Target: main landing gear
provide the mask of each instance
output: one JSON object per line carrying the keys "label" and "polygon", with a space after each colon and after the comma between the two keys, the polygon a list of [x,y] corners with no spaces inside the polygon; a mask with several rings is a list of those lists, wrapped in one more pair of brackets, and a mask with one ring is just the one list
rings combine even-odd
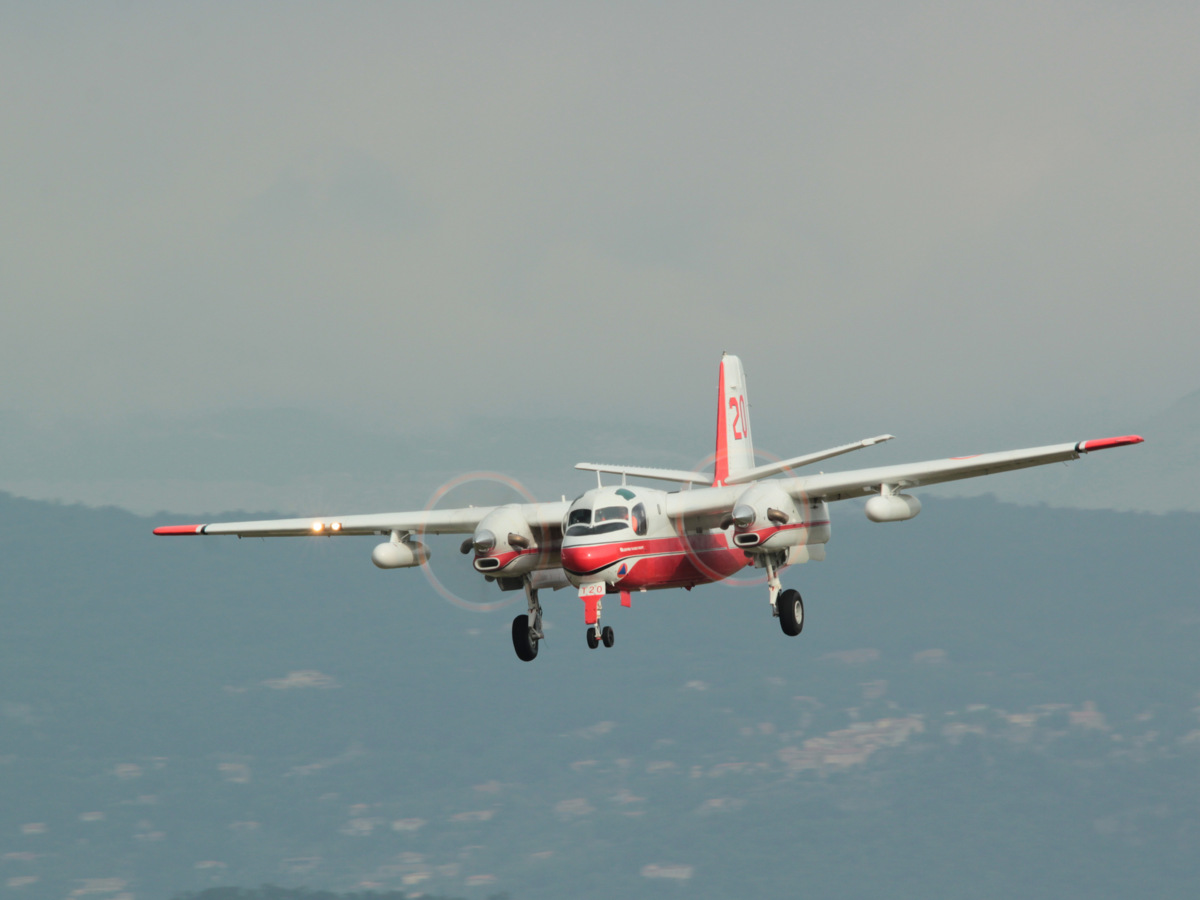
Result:
{"label": "main landing gear", "polygon": [[512,639],[516,655],[523,661],[531,661],[536,658],[540,642],[544,637],[542,626],[542,610],[538,601],[537,590],[532,587],[530,579],[526,576],[525,585],[528,613],[514,617],[512,625]]}
{"label": "main landing gear", "polygon": [[776,610],[782,631],[789,636],[796,636],[800,634],[803,628],[804,614],[803,602],[800,593],[792,588],[782,592],[776,600]]}
{"label": "main landing gear", "polygon": [[770,555],[764,561],[767,577],[770,603],[772,607],[772,614],[779,619],[781,629],[786,636],[797,636],[803,631],[804,609],[800,593],[794,589],[782,590],[775,562]]}

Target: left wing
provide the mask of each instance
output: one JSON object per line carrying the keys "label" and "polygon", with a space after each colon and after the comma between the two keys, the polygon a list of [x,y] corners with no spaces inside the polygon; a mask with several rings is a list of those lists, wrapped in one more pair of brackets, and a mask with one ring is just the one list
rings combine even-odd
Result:
{"label": "left wing", "polygon": [[[242,537],[320,536],[386,534],[393,531],[415,533],[446,534],[468,534],[474,532],[482,519],[500,507],[469,507],[456,509],[440,509],[363,515],[331,516],[159,527],[154,529],[155,535],[235,535]],[[531,503],[518,505],[517,510],[533,528],[554,528],[559,527],[570,503],[560,501],[546,504]]]}

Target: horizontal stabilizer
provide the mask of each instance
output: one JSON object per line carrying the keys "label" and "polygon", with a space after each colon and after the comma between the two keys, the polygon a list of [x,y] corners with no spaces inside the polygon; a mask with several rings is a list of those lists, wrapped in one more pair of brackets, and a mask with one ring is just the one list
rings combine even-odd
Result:
{"label": "horizontal stabilizer", "polygon": [[755,481],[788,470],[817,462],[893,439],[893,435],[888,434],[873,437],[849,444],[772,463],[741,472],[729,477],[725,480],[725,484],[740,484]]}
{"label": "horizontal stabilizer", "polygon": [[585,463],[577,463],[575,469],[665,481],[711,485],[713,478],[712,474],[698,473],[693,471],[648,467],[639,467]]}

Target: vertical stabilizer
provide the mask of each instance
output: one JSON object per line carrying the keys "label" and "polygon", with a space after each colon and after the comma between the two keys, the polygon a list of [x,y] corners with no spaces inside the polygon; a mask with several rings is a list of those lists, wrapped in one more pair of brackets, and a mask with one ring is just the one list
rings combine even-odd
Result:
{"label": "vertical stabilizer", "polygon": [[750,429],[748,394],[745,377],[740,360],[736,356],[725,354],[721,359],[719,377],[717,429],[715,461],[715,486],[723,485],[728,477],[754,468],[755,460]]}

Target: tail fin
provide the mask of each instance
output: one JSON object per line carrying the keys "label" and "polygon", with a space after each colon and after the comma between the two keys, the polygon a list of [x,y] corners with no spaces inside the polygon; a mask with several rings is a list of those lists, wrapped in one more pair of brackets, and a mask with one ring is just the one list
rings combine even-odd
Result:
{"label": "tail fin", "polygon": [[738,357],[724,354],[720,364],[714,486],[722,486],[729,477],[755,468],[755,460],[750,429],[745,375]]}

